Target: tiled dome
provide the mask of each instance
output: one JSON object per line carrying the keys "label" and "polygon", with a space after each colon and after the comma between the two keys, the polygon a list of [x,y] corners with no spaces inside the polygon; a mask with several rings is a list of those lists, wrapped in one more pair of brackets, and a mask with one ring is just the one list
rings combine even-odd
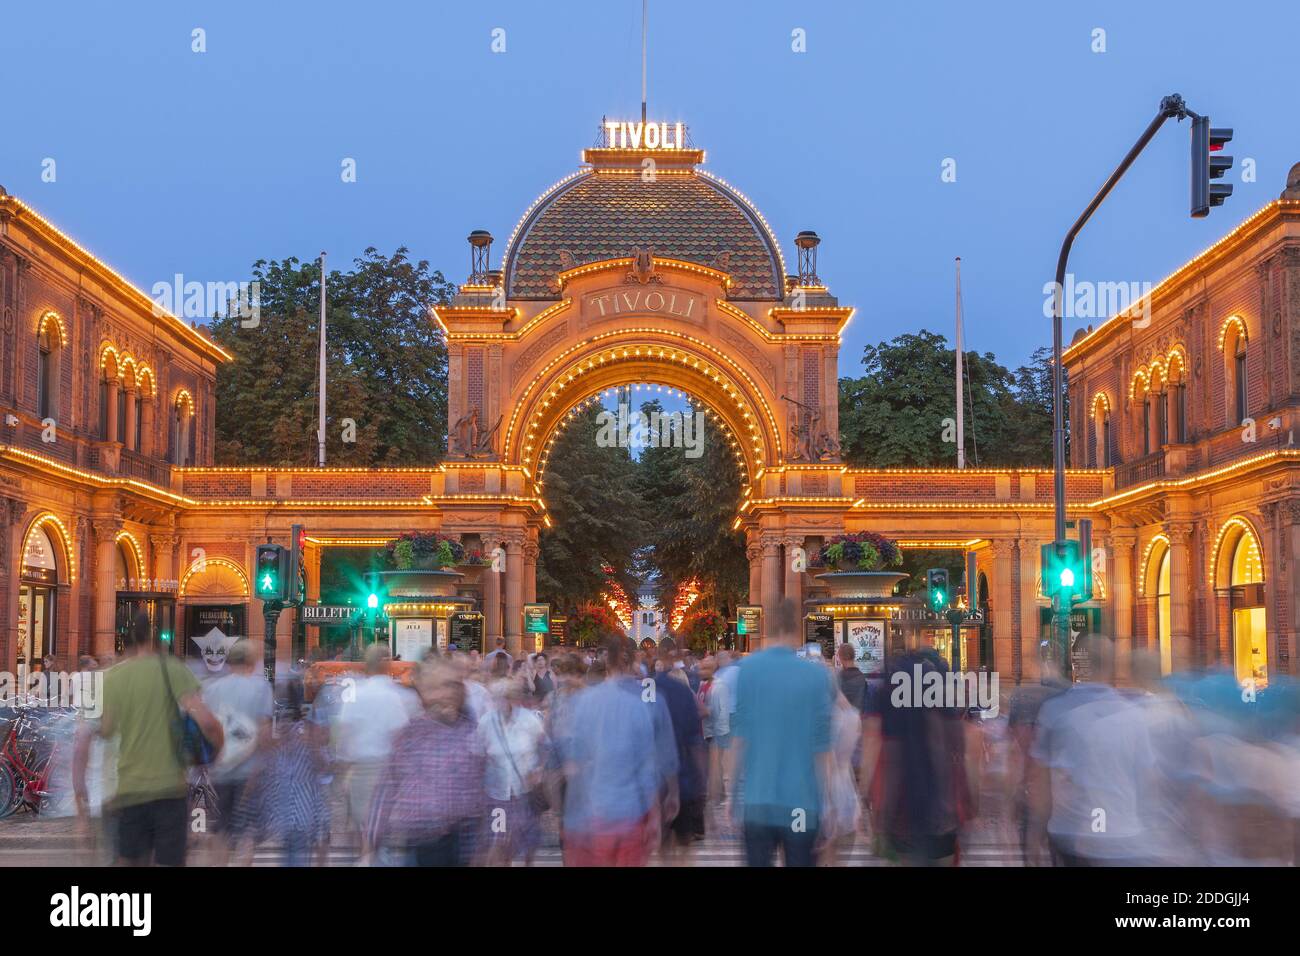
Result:
{"label": "tiled dome", "polygon": [[510,298],[557,298],[556,274],[563,269],[560,251],[571,253],[576,264],[630,256],[634,247],[650,248],[657,257],[678,259],[720,269],[731,274],[730,299],[781,299],[784,283],[782,258],[759,214],[747,201],[718,180],[693,170],[684,175],[662,175],[647,183],[637,174],[614,174],[590,169],[558,185],[540,200],[521,224],[504,263]]}

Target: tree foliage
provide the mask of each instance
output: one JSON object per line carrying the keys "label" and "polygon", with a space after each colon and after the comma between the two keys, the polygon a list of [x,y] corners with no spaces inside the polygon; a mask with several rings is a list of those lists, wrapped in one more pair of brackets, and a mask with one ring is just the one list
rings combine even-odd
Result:
{"label": "tree foliage", "polygon": [[[922,466],[952,466],[955,461],[955,352],[941,335],[924,330],[864,348],[862,376],[839,379],[840,429],[844,460],[851,465],[883,467]],[[1052,421],[1050,349],[1038,349],[1031,364],[1012,371],[999,364],[991,353],[965,353],[964,362],[969,385],[965,398],[965,450],[968,464],[1050,466]]]}
{"label": "tree foliage", "polygon": [[[327,289],[327,457],[331,464],[370,466],[434,464],[445,451],[447,406],[447,354],[442,335],[428,312],[431,305],[447,301],[455,288],[424,261],[411,262],[404,247],[385,257],[371,246],[347,272],[330,271]],[[317,461],[317,421],[320,264],[290,259],[254,262],[251,275],[258,284],[259,316],[255,325],[235,314],[212,319],[213,338],[236,358],[217,369],[216,458],[220,464],[308,465]],[[344,435],[348,419],[355,425],[355,435]]]}

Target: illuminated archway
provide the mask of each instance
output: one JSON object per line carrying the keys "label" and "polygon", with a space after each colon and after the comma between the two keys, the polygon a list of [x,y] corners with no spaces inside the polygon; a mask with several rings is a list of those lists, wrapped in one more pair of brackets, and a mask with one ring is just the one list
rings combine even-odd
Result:
{"label": "illuminated archway", "polygon": [[235,561],[222,557],[207,557],[194,562],[187,568],[180,581],[178,591],[181,596],[187,598],[198,596],[235,596],[247,599],[250,592],[248,579],[244,571]]}
{"label": "illuminated archway", "polygon": [[24,534],[21,552],[25,556],[32,539],[33,533],[38,529],[44,530],[47,536],[53,535],[57,558],[62,558],[63,566],[57,570],[62,572],[66,570],[66,582],[70,583],[76,580],[76,568],[71,543],[71,536],[62,521],[51,512],[43,512],[33,519]]}
{"label": "illuminated archway", "polygon": [[124,558],[125,582],[118,590],[147,590],[143,587],[132,587],[130,583],[133,580],[138,582],[145,577],[143,553],[139,543],[129,531],[124,530],[119,532],[115,539],[119,551]]}
{"label": "illuminated archway", "polygon": [[514,407],[503,444],[506,459],[534,471],[538,467],[547,445],[569,412],[580,402],[607,389],[637,382],[655,382],[693,396],[720,416],[733,437],[743,458],[743,469],[750,477],[769,464],[781,461],[782,446],[773,409],[757,383],[737,360],[702,340],[664,329],[632,328],[590,337],[561,353],[532,378]]}

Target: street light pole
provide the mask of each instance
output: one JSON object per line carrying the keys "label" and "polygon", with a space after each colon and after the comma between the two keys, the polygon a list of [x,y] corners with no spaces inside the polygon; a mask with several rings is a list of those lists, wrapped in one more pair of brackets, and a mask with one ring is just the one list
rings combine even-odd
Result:
{"label": "street light pole", "polygon": [[[1068,259],[1074,239],[1167,119],[1197,115],[1188,110],[1181,96],[1173,94],[1162,99],[1156,116],[1108,179],[1102,186],[1065,236],[1059,255],[1053,292],[1053,361],[1052,378],[1053,400],[1053,432],[1055,541],[1057,545],[1066,540],[1064,383],[1062,362],[1063,291]],[[1068,602],[1063,602],[1058,591],[1054,603],[1054,624],[1063,674],[1066,679],[1070,679],[1069,626]],[[1062,603],[1067,605],[1066,613],[1062,613]]]}

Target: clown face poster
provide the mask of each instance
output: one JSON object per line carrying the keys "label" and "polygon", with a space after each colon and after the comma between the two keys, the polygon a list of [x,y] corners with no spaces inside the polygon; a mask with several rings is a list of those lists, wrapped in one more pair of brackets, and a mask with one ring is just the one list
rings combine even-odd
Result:
{"label": "clown face poster", "polygon": [[191,606],[186,609],[186,630],[185,653],[199,677],[217,676],[226,672],[226,656],[236,641],[246,635],[245,622],[245,608],[241,605],[210,605],[206,606]]}

